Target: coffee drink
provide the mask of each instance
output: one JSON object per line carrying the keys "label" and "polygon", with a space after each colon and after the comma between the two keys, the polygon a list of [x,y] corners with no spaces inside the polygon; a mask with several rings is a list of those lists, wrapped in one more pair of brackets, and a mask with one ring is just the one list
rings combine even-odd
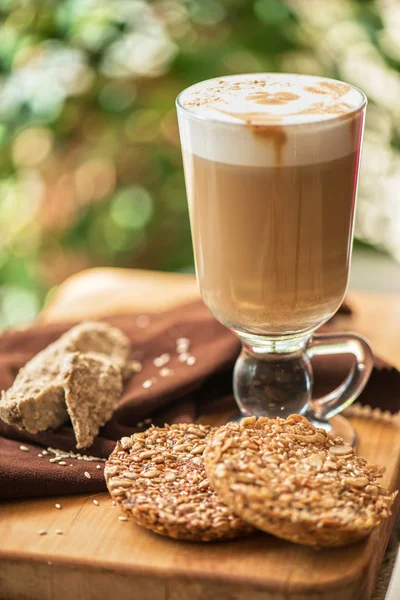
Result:
{"label": "coffee drink", "polygon": [[219,320],[236,331],[268,336],[292,335],[311,331],[334,314],[345,294],[348,278],[363,115],[364,96],[355,88],[334,80],[300,75],[270,74],[228,77],[198,84],[182,93],[178,101],[178,111],[197,272],[204,301]]}

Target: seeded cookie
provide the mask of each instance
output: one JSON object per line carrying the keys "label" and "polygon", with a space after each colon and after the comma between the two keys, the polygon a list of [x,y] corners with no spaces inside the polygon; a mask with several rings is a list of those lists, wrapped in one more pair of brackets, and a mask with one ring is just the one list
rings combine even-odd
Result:
{"label": "seeded cookie", "polygon": [[390,508],[396,494],[391,494],[377,484],[383,472],[379,467],[369,465],[341,440],[315,427],[306,419],[298,415],[292,415],[286,419],[246,418],[239,423],[228,423],[209,435],[204,459],[207,475],[213,488],[233,511],[255,527],[292,542],[313,546],[340,546],[352,543],[365,537],[390,514]]}
{"label": "seeded cookie", "polygon": [[234,515],[211,489],[204,470],[203,455],[206,437],[214,428],[209,426],[189,424],[176,424],[160,428],[152,426],[147,431],[123,438],[117,445],[106,464],[105,477],[110,494],[125,515],[136,523],[159,534],[179,539],[204,542],[228,540],[248,534],[254,529]]}

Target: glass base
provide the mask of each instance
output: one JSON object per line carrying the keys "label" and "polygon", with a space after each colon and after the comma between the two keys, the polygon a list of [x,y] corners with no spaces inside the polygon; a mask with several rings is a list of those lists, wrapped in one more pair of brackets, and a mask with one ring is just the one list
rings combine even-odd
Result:
{"label": "glass base", "polygon": [[[367,382],[373,366],[373,357],[368,343],[362,338],[353,334],[316,334],[310,339],[310,333],[295,336],[289,335],[279,338],[270,338],[234,331],[242,342],[242,350],[235,364],[233,375],[233,392],[241,415],[246,416],[287,417],[292,414],[300,414],[306,416],[314,425],[342,438],[350,445],[355,444],[355,432],[347,420],[337,415],[357,399]],[[352,354],[355,359],[348,375],[340,385],[322,397],[316,398],[312,396],[313,378],[311,359],[319,357],[341,355]]]}
{"label": "glass base", "polygon": [[[335,415],[327,421],[323,421],[309,415],[306,415],[312,424],[329,432],[335,437],[341,437],[345,443],[353,447],[356,445],[356,433],[350,422],[344,417],[339,415]],[[227,420],[230,421],[237,422],[246,416],[240,413],[235,413]]]}

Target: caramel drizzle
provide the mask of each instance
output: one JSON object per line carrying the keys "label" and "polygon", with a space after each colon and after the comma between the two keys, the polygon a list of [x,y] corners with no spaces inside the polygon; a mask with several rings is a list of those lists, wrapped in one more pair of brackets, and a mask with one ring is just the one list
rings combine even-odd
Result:
{"label": "caramel drizzle", "polygon": [[333,99],[337,99],[345,95],[350,91],[351,91],[351,87],[344,83],[333,83],[325,81],[320,81],[314,86],[306,86],[304,89],[309,92],[314,94],[330,96]]}
{"label": "caramel drizzle", "polygon": [[276,164],[279,167],[282,163],[282,158],[283,148],[287,140],[287,136],[283,127],[277,124],[277,120],[281,121],[283,120],[275,115],[274,114],[268,122],[268,120],[265,113],[255,112],[240,113],[225,111],[221,109],[215,109],[222,113],[244,121],[255,135],[262,135],[264,139],[273,142]]}
{"label": "caramel drizzle", "polygon": [[257,92],[257,93],[247,96],[246,100],[255,102],[256,104],[267,105],[285,105],[300,98],[300,96],[296,94],[289,92],[280,92],[272,94],[267,92]]}

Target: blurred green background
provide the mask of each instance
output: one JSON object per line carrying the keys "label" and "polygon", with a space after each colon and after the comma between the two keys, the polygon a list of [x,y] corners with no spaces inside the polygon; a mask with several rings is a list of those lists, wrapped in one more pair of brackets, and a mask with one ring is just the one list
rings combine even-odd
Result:
{"label": "blurred green background", "polygon": [[179,91],[198,80],[232,73],[282,71],[322,74],[339,78],[361,87],[370,97],[360,187],[356,237],[400,259],[400,41],[400,2],[388,0],[361,1],[351,0],[162,0],[148,3],[140,0],[0,0],[0,328],[31,321],[59,283],[72,273],[91,266],[112,265],[172,270],[190,270],[193,261],[174,102]]}

